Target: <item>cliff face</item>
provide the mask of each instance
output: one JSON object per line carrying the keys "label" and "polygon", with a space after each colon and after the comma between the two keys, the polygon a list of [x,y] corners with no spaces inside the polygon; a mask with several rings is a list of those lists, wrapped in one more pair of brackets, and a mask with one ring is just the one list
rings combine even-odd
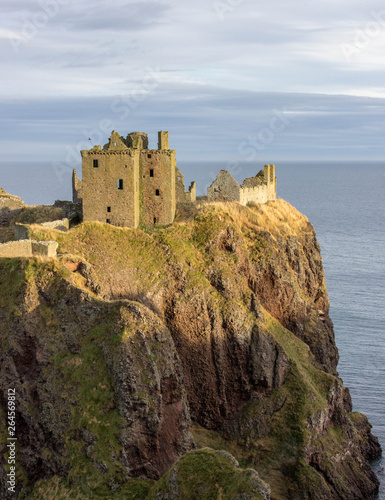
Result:
{"label": "cliff face", "polygon": [[[158,479],[185,453],[197,446],[227,450],[271,486],[271,498],[312,499],[367,499],[376,491],[377,481],[367,462],[381,453],[365,416],[351,412],[350,396],[335,372],[338,359],[320,253],[313,228],[306,218],[282,200],[250,208],[234,204],[203,205],[191,220],[147,233],[97,224],[84,224],[64,234],[35,227],[33,239],[57,239],[62,257],[56,262],[0,260],[1,285],[0,298],[2,356],[0,378],[2,408],[8,387],[15,387],[18,395],[17,420],[19,447],[19,487],[27,489],[37,480],[61,475],[86,494],[112,495],[129,487],[131,477]],[[183,463],[195,463],[193,454],[188,457],[138,498],[166,498],[169,491],[183,491],[183,498],[206,498],[203,468],[200,495],[192,483],[189,497]],[[255,492],[250,485],[250,475],[238,473],[234,467],[233,475],[242,478],[236,494],[249,495],[241,498],[269,498],[268,487],[258,479]],[[217,461],[204,447],[200,461]],[[227,488],[218,477],[219,488],[227,495]],[[2,429],[0,443],[5,443],[7,429]]]}

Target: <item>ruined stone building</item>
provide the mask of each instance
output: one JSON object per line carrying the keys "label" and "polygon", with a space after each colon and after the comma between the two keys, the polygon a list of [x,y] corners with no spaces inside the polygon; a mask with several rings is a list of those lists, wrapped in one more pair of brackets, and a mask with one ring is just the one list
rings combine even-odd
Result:
{"label": "ruined stone building", "polygon": [[246,178],[241,185],[235,180],[229,172],[225,170],[221,170],[214,181],[207,189],[207,197],[209,202],[216,201],[237,201],[244,205],[251,202],[258,203],[264,203],[270,200],[276,199],[276,188],[275,165],[265,165],[263,170],[253,177]]}
{"label": "ruined stone building", "polygon": [[175,216],[176,204],[180,202],[195,201],[196,195],[196,186],[194,181],[186,193],[183,178],[176,164],[175,151],[169,148],[168,132],[159,131],[158,136],[158,149],[148,149],[148,137],[146,133],[138,132],[129,133],[125,139],[113,130],[108,143],[104,147],[96,146],[89,150],[82,150],[82,180],[78,179],[75,169],[73,173],[73,201],[82,201],[83,221],[100,221],[118,226],[135,227],[141,225],[168,224],[173,222]]}

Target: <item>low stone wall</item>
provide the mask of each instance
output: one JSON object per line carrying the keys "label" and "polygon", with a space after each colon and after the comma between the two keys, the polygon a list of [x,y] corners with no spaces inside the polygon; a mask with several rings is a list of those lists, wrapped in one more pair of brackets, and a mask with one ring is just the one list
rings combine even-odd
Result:
{"label": "low stone wall", "polygon": [[37,256],[52,257],[56,257],[58,243],[53,241],[47,241],[41,242],[26,239],[22,240],[16,241],[0,244],[0,257],[14,258],[21,257],[33,257]]}
{"label": "low stone wall", "polygon": [[43,241],[39,242],[31,240],[32,248],[32,254],[33,256],[56,257],[57,253],[57,251],[58,243],[53,241]]}
{"label": "low stone wall", "polygon": [[[29,225],[27,224],[16,223],[14,227],[14,234],[15,240],[22,240],[29,239],[30,235]],[[40,226],[52,229],[60,230],[65,232],[69,230],[69,220],[66,218],[60,220],[52,221],[39,224]]]}
{"label": "low stone wall", "polygon": [[9,242],[0,245],[0,257],[18,257],[23,256],[28,257],[32,257],[32,247],[31,240],[21,240],[19,241]]}
{"label": "low stone wall", "polygon": [[47,222],[40,224],[41,226],[62,231],[68,231],[69,227],[69,220],[66,218],[63,219]]}

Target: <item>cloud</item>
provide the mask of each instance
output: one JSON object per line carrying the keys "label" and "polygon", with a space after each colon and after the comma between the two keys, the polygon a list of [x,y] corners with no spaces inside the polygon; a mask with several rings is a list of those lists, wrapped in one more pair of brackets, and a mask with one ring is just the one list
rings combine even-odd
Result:
{"label": "cloud", "polygon": [[[97,144],[104,144],[113,128],[124,135],[134,129],[142,130],[149,133],[152,147],[156,147],[156,132],[161,129],[170,130],[170,144],[177,150],[178,158],[200,160],[257,158],[267,153],[272,159],[298,159],[306,153],[307,158],[327,158],[354,157],[358,154],[366,159],[377,158],[385,153],[383,146],[372,149],[374,145],[382,144],[382,131],[385,125],[385,101],[381,99],[336,95],[285,93],[265,93],[224,89],[216,87],[190,84],[162,84],[153,92],[149,92],[138,101],[122,100],[125,96],[53,99],[3,102],[0,107],[5,132],[0,143],[4,156],[15,159],[25,154],[24,150],[15,151],[14,142],[35,141],[34,154],[45,160],[64,161],[70,149],[74,155],[79,155],[80,144],[86,145],[89,137]],[[118,98],[120,106],[114,106]]]}
{"label": "cloud", "polygon": [[[319,3],[314,0],[261,2],[245,0],[236,3],[223,0],[229,7],[221,19],[212,1],[178,2],[174,0],[129,1],[119,0],[109,5],[101,0],[45,0],[12,2],[3,0],[0,42],[3,57],[2,70],[1,119],[6,131],[2,139],[2,155],[14,156],[13,142],[20,137],[35,143],[34,158],[66,155],[66,146],[76,148],[86,131],[98,130],[100,121],[108,120],[113,128],[126,132],[132,128],[141,128],[154,134],[161,128],[170,129],[175,146],[185,157],[239,157],[239,144],[264,131],[266,144],[261,152],[289,157],[350,154],[358,148],[361,155],[378,155],[383,151],[372,144],[382,144],[384,70],[382,61],[385,38],[385,15],[379,0],[371,0],[370,5],[357,0]],[[291,124],[268,141],[270,122],[275,108],[284,110]],[[369,28],[377,18],[377,34],[368,36]],[[350,44],[354,50],[348,58],[342,47]],[[47,14],[43,23],[40,17],[42,12]],[[370,39],[361,42],[362,33]],[[158,76],[148,81],[150,73]]]}
{"label": "cloud", "polygon": [[119,4],[115,4],[114,9],[106,9],[106,2],[95,2],[92,7],[88,6],[80,5],[70,11],[59,20],[66,24],[69,30],[75,30],[84,32],[91,31],[110,30],[114,31],[119,30],[126,32],[139,31],[150,28],[154,25],[165,21],[165,16],[168,12],[170,8],[168,5],[160,2],[151,1],[149,2],[126,2]]}

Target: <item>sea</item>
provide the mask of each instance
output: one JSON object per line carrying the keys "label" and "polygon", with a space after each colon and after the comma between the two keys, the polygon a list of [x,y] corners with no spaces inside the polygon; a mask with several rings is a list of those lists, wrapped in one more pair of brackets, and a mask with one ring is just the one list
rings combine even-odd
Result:
{"label": "sea", "polygon": [[[340,355],[338,370],[345,386],[349,388],[352,396],[354,410],[365,413],[373,426],[372,432],[377,436],[385,450],[385,203],[385,162],[345,161],[276,161],[277,195],[289,202],[307,217],[314,226],[321,249],[331,307],[330,314],[334,324],[336,340]],[[65,165],[53,162],[25,163],[9,162],[0,164],[0,186],[8,192],[20,196],[27,204],[50,204],[57,199],[71,199],[71,174],[72,166],[78,167],[78,176],[81,170],[78,165]],[[245,178],[256,174],[264,164],[232,161],[228,162],[194,162],[184,160],[177,163],[185,178],[186,187],[192,180],[197,180],[197,194],[202,196],[220,169],[227,169],[240,183]],[[385,458],[379,458],[372,466],[381,483],[378,500],[385,500]]]}

